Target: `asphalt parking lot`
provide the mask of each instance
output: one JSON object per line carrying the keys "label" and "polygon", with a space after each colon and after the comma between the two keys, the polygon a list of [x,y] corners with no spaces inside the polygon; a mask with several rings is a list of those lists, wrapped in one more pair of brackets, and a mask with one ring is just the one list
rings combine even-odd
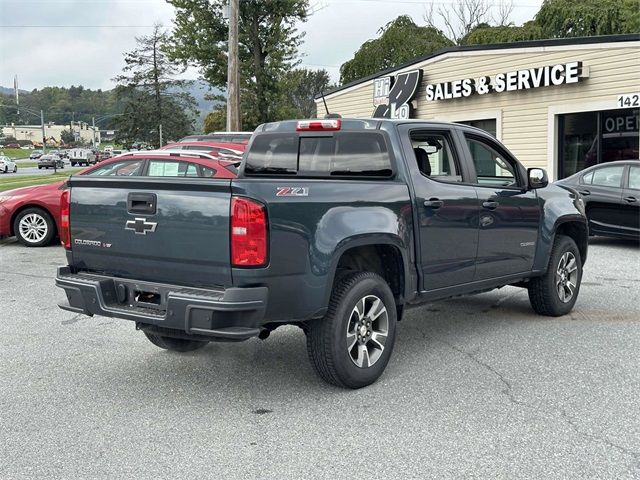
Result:
{"label": "asphalt parking lot", "polygon": [[191,354],[166,353],[151,344],[130,322],[102,317],[89,318],[60,310],[55,306],[65,295],[54,286],[55,267],[65,262],[61,248],[26,249],[11,240],[0,242],[0,478],[213,478],[224,479],[341,478],[600,478],[605,479],[640,478],[640,250],[635,243],[601,238],[592,240],[579,300],[573,313],[561,318],[538,317],[531,311],[525,290],[510,288],[434,304],[410,311],[399,326],[396,350],[384,375],[376,385],[354,392],[329,387],[316,377],[308,363],[303,332],[295,327],[280,328],[265,341],[255,339],[239,344],[216,343]]}

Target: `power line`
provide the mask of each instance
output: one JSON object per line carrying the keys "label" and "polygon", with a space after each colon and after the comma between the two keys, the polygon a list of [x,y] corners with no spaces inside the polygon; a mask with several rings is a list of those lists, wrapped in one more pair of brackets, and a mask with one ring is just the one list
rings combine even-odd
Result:
{"label": "power line", "polygon": [[108,25],[103,25],[0,25],[0,28],[153,28],[155,25]]}

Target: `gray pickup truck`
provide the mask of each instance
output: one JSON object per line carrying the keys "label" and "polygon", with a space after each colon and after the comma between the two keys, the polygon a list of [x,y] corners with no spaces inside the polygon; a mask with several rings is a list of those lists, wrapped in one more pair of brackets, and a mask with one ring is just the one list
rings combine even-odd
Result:
{"label": "gray pickup truck", "polygon": [[582,199],[571,189],[549,185],[543,169],[525,169],[502,144],[482,130],[462,125],[413,120],[331,119],[263,124],[253,134],[236,180],[151,176],[139,167],[135,176],[71,176],[61,202],[61,239],[67,250],[68,266],[59,268],[56,284],[66,292],[67,301],[59,307],[73,312],[132,320],[157,347],[182,352],[198,349],[210,341],[240,341],[255,337],[265,339],[278,326],[295,323],[305,331],[310,360],[322,379],[342,387],[357,388],[372,384],[382,373],[392,354],[397,324],[406,308],[432,301],[512,285],[528,289],[531,305],[538,314],[556,316],[568,313],[577,301],[589,236]]}

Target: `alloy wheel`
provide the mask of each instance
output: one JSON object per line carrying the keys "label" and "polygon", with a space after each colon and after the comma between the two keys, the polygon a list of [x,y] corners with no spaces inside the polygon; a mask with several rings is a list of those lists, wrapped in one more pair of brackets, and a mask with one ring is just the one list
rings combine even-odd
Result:
{"label": "alloy wheel", "polygon": [[46,236],[48,232],[48,228],[46,220],[44,217],[35,213],[30,213],[22,218],[19,223],[19,228],[21,236],[27,241],[31,243],[37,243],[43,240]]}
{"label": "alloy wheel", "polygon": [[561,301],[565,303],[569,302],[574,296],[578,280],[578,267],[576,258],[572,252],[565,252],[560,259],[556,270],[555,279],[556,290]]}
{"label": "alloy wheel", "polygon": [[387,339],[389,327],[389,319],[386,307],[380,298],[374,295],[367,295],[358,301],[352,312],[348,322],[346,336],[348,353],[353,363],[360,368],[369,368],[381,358]]}

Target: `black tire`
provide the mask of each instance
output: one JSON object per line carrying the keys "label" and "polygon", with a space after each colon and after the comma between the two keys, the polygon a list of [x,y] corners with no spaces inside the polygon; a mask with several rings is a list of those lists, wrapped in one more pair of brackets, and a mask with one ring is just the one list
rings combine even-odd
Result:
{"label": "black tire", "polygon": [[[572,238],[562,235],[557,235],[554,242],[546,272],[543,276],[532,279],[527,287],[531,306],[536,313],[547,316],[561,316],[570,312],[573,308],[578,297],[582,276],[582,261],[578,247]],[[566,270],[561,267],[561,261],[566,254],[573,256],[576,266],[575,286],[569,299],[561,299],[561,288],[567,294],[569,287],[564,287],[564,283],[569,276],[564,274]],[[559,269],[563,272],[561,277],[558,273]]]}
{"label": "black tire", "polygon": [[41,168],[42,170],[42,166],[38,166],[39,171]]}
{"label": "black tire", "polygon": [[144,332],[145,336],[149,339],[149,341],[158,347],[164,349],[179,352],[190,352],[202,348],[210,342],[175,338]]}
{"label": "black tire", "polygon": [[[339,279],[333,289],[328,311],[324,318],[309,322],[306,329],[308,354],[312,365],[319,376],[328,383],[342,387],[356,389],[372,384],[381,376],[392,354],[395,339],[397,315],[394,297],[388,285],[382,277],[370,272],[359,272],[348,274]],[[372,365],[365,367],[357,366],[352,356],[353,348],[360,348],[359,339],[353,346],[351,352],[347,346],[347,331],[356,319],[354,309],[364,298],[377,297],[386,309],[387,333],[382,351]],[[371,343],[363,345],[367,351]],[[374,358],[367,355],[367,362]],[[363,312],[367,308],[363,302]],[[354,333],[360,330],[355,327]],[[380,320],[372,320],[372,324]]]}
{"label": "black tire", "polygon": [[[18,241],[25,246],[30,247],[42,247],[50,244],[56,233],[56,226],[54,220],[48,212],[38,207],[31,207],[20,212],[15,218],[13,222],[13,231]],[[36,215],[42,219],[46,225],[46,234],[41,239],[34,241],[24,237],[20,229],[20,221],[28,215]]]}
{"label": "black tire", "polygon": [[17,173],[17,165],[15,165],[13,171],[13,173]]}
{"label": "black tire", "polygon": [[77,165],[76,164],[75,162],[71,162],[71,166],[73,167]]}
{"label": "black tire", "polygon": [[7,174],[8,172],[8,167],[6,166],[4,167],[4,171],[3,173]]}

